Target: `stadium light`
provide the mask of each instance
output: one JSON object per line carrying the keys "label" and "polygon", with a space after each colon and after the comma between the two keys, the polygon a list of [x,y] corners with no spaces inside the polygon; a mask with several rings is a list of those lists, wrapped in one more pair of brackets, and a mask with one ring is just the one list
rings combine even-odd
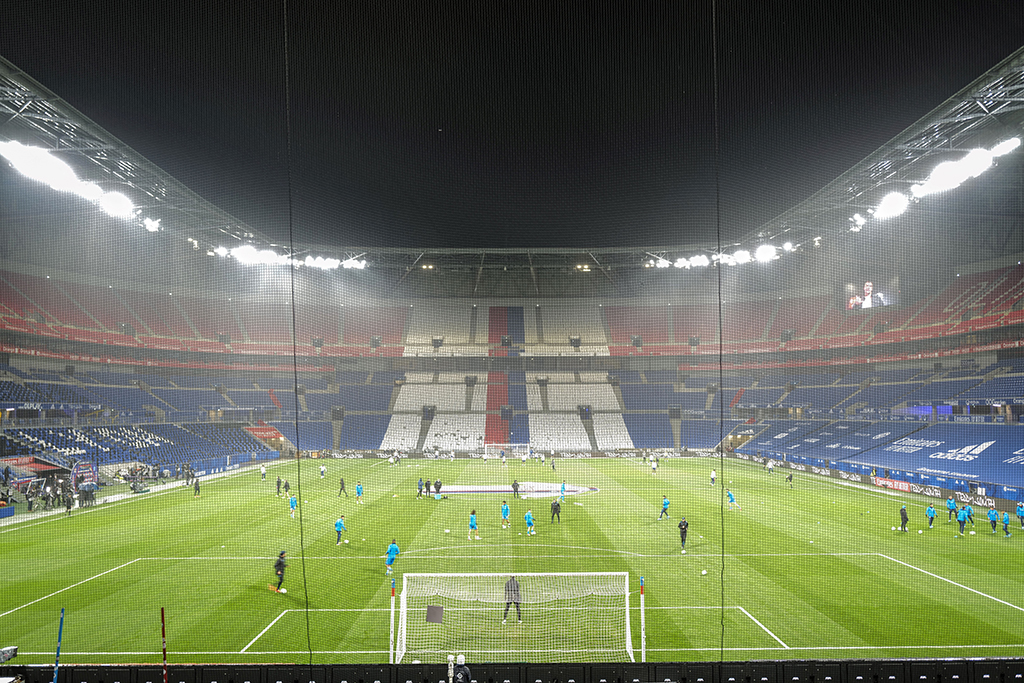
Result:
{"label": "stadium light", "polygon": [[692,268],[693,267],[706,267],[710,265],[710,260],[705,254],[701,254],[691,257],[689,261]]}
{"label": "stadium light", "polygon": [[213,250],[214,253],[219,256],[224,257],[228,256],[230,252],[226,247],[220,246]]}
{"label": "stadium light", "polygon": [[316,268],[323,270],[332,270],[336,269],[341,265],[341,261],[333,258],[313,257],[307,255],[303,263],[305,266]]}
{"label": "stadium light", "polygon": [[993,157],[997,157],[1002,156],[1017,149],[1021,144],[1021,140],[1018,136],[1004,141],[992,148],[991,153]]}
{"label": "stadium light", "polygon": [[365,269],[367,262],[364,260],[359,260],[355,258],[349,258],[342,262],[341,266],[346,269]]}
{"label": "stadium light", "polygon": [[733,264],[743,264],[747,263],[751,261],[751,253],[747,250],[737,250],[733,255]]}
{"label": "stadium light", "polygon": [[767,262],[777,258],[777,249],[773,245],[767,244],[761,244],[755,251],[754,257],[759,262]]}
{"label": "stadium light", "polygon": [[891,192],[884,197],[874,211],[873,214],[876,219],[888,219],[902,214],[907,208],[909,204],[909,200],[907,196],[899,192]]}
{"label": "stadium light", "polygon": [[135,206],[128,197],[118,192],[109,192],[102,195],[96,203],[102,211],[115,218],[132,218],[135,214]]}
{"label": "stadium light", "polygon": [[664,258],[658,258],[654,263],[655,267],[660,268],[667,268],[671,266],[671,262],[670,262]]}
{"label": "stadium light", "polygon": [[160,226],[160,220],[155,220],[148,218],[143,218],[143,224],[146,230],[150,232],[157,232],[161,229]]}
{"label": "stadium light", "polygon": [[795,249],[794,245],[790,242],[786,242],[783,246],[783,250],[787,252],[791,252]]}

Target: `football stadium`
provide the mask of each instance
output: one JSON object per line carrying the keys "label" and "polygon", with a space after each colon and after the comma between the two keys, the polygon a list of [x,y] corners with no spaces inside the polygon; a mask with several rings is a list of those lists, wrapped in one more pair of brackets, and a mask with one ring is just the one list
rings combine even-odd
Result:
{"label": "football stadium", "polygon": [[952,91],[835,178],[821,178],[816,191],[739,236],[636,245],[627,228],[618,245],[463,248],[347,245],[342,238],[281,239],[245,222],[156,164],[17,65],[0,56],[0,545],[6,571],[0,594],[0,648],[18,648],[0,674],[57,683],[270,681],[452,681],[452,655],[465,655],[478,682],[779,681],[1008,681],[1024,672],[1024,430],[1024,48]]}

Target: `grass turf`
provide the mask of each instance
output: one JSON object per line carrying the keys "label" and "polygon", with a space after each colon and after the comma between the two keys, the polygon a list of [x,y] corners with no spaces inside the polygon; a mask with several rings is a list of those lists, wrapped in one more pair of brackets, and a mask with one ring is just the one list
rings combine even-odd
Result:
{"label": "grass turf", "polygon": [[[390,585],[381,556],[393,537],[403,550],[395,565],[398,593],[404,572],[630,572],[632,642],[640,660],[639,581],[645,577],[647,661],[985,656],[1010,656],[1024,647],[1024,581],[1018,568],[1024,532],[1004,539],[976,511],[976,535],[957,538],[940,500],[935,528],[928,530],[924,510],[929,501],[796,473],[792,490],[784,481],[785,469],[768,476],[760,467],[737,461],[663,459],[656,475],[637,461],[622,459],[559,459],[557,472],[537,464],[406,459],[397,466],[369,460],[327,460],[327,478],[319,478],[319,461],[274,463],[264,483],[255,469],[204,482],[200,498],[183,486],[60,516],[26,516],[0,531],[7,576],[0,594],[0,644],[19,644],[21,664],[52,662],[61,607],[66,607],[62,663],[139,663],[160,661],[160,607],[166,611],[170,663],[253,662],[309,662],[359,663],[388,662]],[[549,522],[551,496],[529,500],[493,493],[451,495],[447,500],[416,499],[416,480],[421,477],[451,484],[508,484],[512,480],[593,486],[599,490],[566,497],[559,524]],[[525,604],[525,623],[501,626],[501,605],[490,621],[522,650],[560,647],[567,630],[587,630],[570,616],[539,633]],[[293,520],[285,497],[275,497],[273,480],[279,474],[299,489],[300,510]],[[284,595],[269,590],[274,560],[281,549],[289,552]],[[474,660],[588,660],[596,656],[480,654]],[[677,524],[681,513],[691,522],[686,554],[681,554]],[[334,520],[345,514],[349,544],[335,545]],[[893,532],[903,501],[911,514],[910,533]],[[498,521],[502,498],[510,502],[513,529],[502,531]],[[482,540],[466,540],[469,512],[476,508]],[[438,642],[439,650],[474,650],[473,632],[457,643]],[[528,506],[535,512],[538,534],[527,537],[523,517]],[[728,510],[723,488],[733,490],[743,510]],[[670,519],[657,521],[663,494],[671,500]],[[355,482],[365,484],[365,505],[355,504]],[[719,470],[718,487],[708,484],[711,466]],[[349,497],[337,496],[340,477],[344,475]]]}

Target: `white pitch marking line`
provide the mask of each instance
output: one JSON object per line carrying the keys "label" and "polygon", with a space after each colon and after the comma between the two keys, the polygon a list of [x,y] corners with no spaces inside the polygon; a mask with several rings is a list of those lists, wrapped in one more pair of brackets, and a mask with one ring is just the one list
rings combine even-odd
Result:
{"label": "white pitch marking line", "polygon": [[879,556],[902,565],[946,582],[963,589],[974,593],[1020,611],[1024,612],[1024,608],[1018,606],[977,590],[963,585],[941,576],[888,556],[880,553]]}
{"label": "white pitch marking line", "polygon": [[58,590],[48,595],[44,596],[3,613],[0,616],[1,618],[26,607],[76,587],[107,574],[123,568],[138,561],[143,558],[136,558],[132,560],[116,567],[112,568],[74,584]]}
{"label": "white pitch marking line", "polygon": [[239,653],[244,653],[278,621],[289,612],[294,610],[284,610],[265,628],[246,645]]}
{"label": "white pitch marking line", "polygon": [[780,639],[757,619],[741,606],[737,606],[737,608],[775,640],[786,649],[790,649],[789,646]]}

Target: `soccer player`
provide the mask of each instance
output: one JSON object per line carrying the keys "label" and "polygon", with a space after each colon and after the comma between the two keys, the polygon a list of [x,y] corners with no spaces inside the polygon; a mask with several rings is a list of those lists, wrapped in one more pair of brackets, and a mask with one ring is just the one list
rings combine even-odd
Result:
{"label": "soccer player", "polygon": [[661,511],[657,520],[661,522],[662,516],[670,518],[667,511],[670,503],[669,499],[663,495],[663,498]]}
{"label": "soccer player", "polygon": [[681,549],[682,555],[686,553],[685,547],[686,539],[688,531],[688,523],[684,515],[679,522],[678,526],[680,533],[681,544],[682,550]]}
{"label": "soccer player", "polygon": [[288,496],[290,491],[290,485],[288,481],[289,480],[284,480],[283,486],[283,490],[285,494],[285,496]]}
{"label": "soccer player", "polygon": [[906,532],[908,531],[906,527],[909,520],[909,516],[905,504],[900,508],[901,531]]}
{"label": "soccer player", "polygon": [[198,477],[194,477],[194,497],[200,497],[200,482]]}
{"label": "soccer player", "polygon": [[926,510],[926,516],[928,520],[929,529],[933,528],[934,519],[936,515],[936,511],[933,505],[929,504],[928,508]]}
{"label": "soccer player", "polygon": [[501,521],[502,529],[505,529],[507,526],[510,527],[510,522],[509,517],[510,513],[510,509],[506,502],[503,499],[501,509]]}
{"label": "soccer player", "polygon": [[363,504],[363,488],[361,482],[357,481],[356,490],[357,504]]}
{"label": "soccer player", "polygon": [[968,503],[965,507],[967,513],[968,519],[974,528],[975,524],[974,519],[973,520],[974,511],[973,507]]}
{"label": "soccer player", "polygon": [[532,509],[528,509],[527,513],[525,514],[524,519],[527,525],[527,535],[535,535],[534,524],[534,519],[532,513]]}
{"label": "soccer player", "polygon": [[556,471],[555,463],[556,461],[554,454],[552,454],[550,459],[551,463],[552,471]]}
{"label": "soccer player", "polygon": [[957,513],[957,506],[952,496],[949,496],[946,501],[946,505],[948,513],[947,523],[952,520]]}
{"label": "soccer player", "polygon": [[652,471],[652,475],[656,475],[658,464],[657,460],[653,457],[650,460],[651,469]]}
{"label": "soccer player", "polygon": [[564,502],[566,489],[566,484],[565,480],[562,481],[560,492],[560,501]]}
{"label": "soccer player", "polygon": [[741,506],[737,503],[733,494],[729,489],[726,489],[726,492],[729,504],[729,510],[732,510],[734,505],[738,510],[742,510]]}
{"label": "soccer player", "polygon": [[295,511],[297,507],[297,496],[292,494],[289,500],[289,504],[291,512],[291,517],[294,518],[295,516]]}
{"label": "soccer player", "polygon": [[1021,525],[1021,529],[1024,529],[1024,502],[1018,502],[1016,509],[1016,515],[1019,520]]}
{"label": "soccer player", "polygon": [[344,515],[341,515],[339,519],[335,523],[335,529],[337,533],[337,541],[336,545],[341,545],[341,537],[342,531],[347,531],[344,521]]}
{"label": "soccer player", "polygon": [[987,514],[988,519],[989,519],[993,534],[997,533],[997,528],[1000,516],[998,512],[994,506],[990,506],[990,508]]}
{"label": "soccer player", "polygon": [[712,468],[710,476],[710,485],[713,486],[715,485],[716,477],[716,470]]}
{"label": "soccer player", "polygon": [[1010,516],[1008,511],[1004,511],[1002,519],[1003,524],[1003,528],[1005,536],[1003,537],[1009,537],[1012,535],[1008,529],[1010,521]]}
{"label": "soccer player", "polygon": [[346,498],[347,496],[348,498],[347,490],[346,492],[345,486],[344,477],[340,477],[340,488],[338,496],[339,498],[343,492],[344,493]]}
{"label": "soccer player", "polygon": [[791,490],[793,487],[793,483],[792,485],[793,479],[793,475],[791,471],[787,476],[786,478],[786,482],[788,482],[790,486]]}
{"label": "soccer player", "polygon": [[520,587],[516,579],[513,575],[505,584],[505,590],[506,606],[504,611],[502,624],[506,623],[508,612],[511,605],[514,604],[516,608],[518,621],[522,624],[522,618],[520,606],[521,598]]}
{"label": "soccer player", "polygon": [[551,508],[551,522],[554,523],[556,516],[560,525],[560,503],[558,498],[556,498],[552,501]]}
{"label": "soccer player", "polygon": [[962,537],[964,533],[966,522],[968,518],[966,507],[961,507],[957,513],[957,520],[959,524],[959,536]]}
{"label": "soccer player", "polygon": [[282,480],[280,476],[277,477],[276,486],[276,494],[279,498],[280,497],[282,485]]}
{"label": "soccer player", "polygon": [[469,532],[468,539],[472,541],[474,534],[476,540],[481,540],[479,534],[475,508],[471,513],[469,521]]}
{"label": "soccer player", "polygon": [[386,575],[390,575],[392,572],[394,562],[400,552],[399,548],[397,545],[396,539],[393,539],[391,543],[387,548],[385,557],[386,559]]}
{"label": "soccer player", "polygon": [[284,569],[288,566],[285,559],[286,557],[286,551],[281,551],[274,565],[274,571],[278,579],[277,585],[269,584],[268,587],[276,592],[283,592],[282,587],[284,576]]}
{"label": "soccer player", "polygon": [[422,476],[420,477],[417,484],[417,499],[420,499],[422,496],[424,484]]}
{"label": "soccer player", "polygon": [[261,464],[260,469],[261,477],[261,481],[265,481],[266,475],[266,468],[264,464]]}
{"label": "soccer player", "polygon": [[519,498],[519,485],[518,480],[514,479],[511,486],[514,494],[514,498]]}

